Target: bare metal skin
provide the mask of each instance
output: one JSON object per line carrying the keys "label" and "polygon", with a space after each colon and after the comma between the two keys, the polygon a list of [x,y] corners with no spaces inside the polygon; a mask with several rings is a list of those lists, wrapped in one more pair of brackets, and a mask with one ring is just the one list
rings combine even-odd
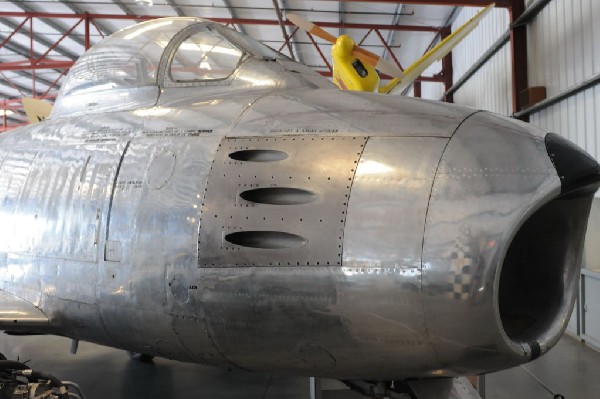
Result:
{"label": "bare metal skin", "polygon": [[[0,328],[11,331],[52,333],[147,354],[191,362],[346,379],[385,380],[486,373],[528,362],[551,348],[563,333],[575,299],[584,233],[597,179],[597,164],[581,151],[560,140],[554,147],[546,133],[532,126],[492,114],[445,104],[375,94],[342,92],[304,66],[278,56],[224,28],[200,19],[172,19],[147,22],[113,36],[106,68],[123,69],[119,46],[171,29],[148,83],[129,88],[105,85],[103,72],[92,60],[105,48],[96,45],[71,71],[50,119],[0,136]],[[169,70],[182,41],[207,29],[232,43],[242,55],[227,76],[212,81],[177,80]],[[68,91],[77,79],[92,86]],[[564,149],[575,166],[563,167]],[[170,26],[153,26],[171,20]]]}

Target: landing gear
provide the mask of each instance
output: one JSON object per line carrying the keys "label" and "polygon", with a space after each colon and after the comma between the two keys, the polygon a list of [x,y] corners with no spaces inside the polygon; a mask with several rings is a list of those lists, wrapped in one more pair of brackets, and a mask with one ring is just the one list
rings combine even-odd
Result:
{"label": "landing gear", "polygon": [[343,380],[342,382],[348,386],[351,389],[371,398],[409,399],[417,399],[417,397],[411,388],[403,382],[396,381],[376,382],[357,380]]}
{"label": "landing gear", "polygon": [[[351,389],[371,399],[481,399],[481,397],[466,377],[457,377],[453,378],[435,378],[408,380],[382,381],[348,380],[342,380],[341,382]],[[322,395],[321,384],[318,378],[311,377],[310,382],[310,395],[311,399],[321,399]],[[339,392],[340,388],[332,390]]]}
{"label": "landing gear", "polygon": [[7,399],[38,398],[36,399],[84,399],[84,396],[79,386],[72,382],[62,381],[51,375],[33,370],[26,364],[16,361],[7,360],[5,356],[0,353],[0,398]]}
{"label": "landing gear", "polygon": [[138,361],[142,363],[150,363],[154,360],[154,356],[137,352],[129,351],[127,351],[127,353],[132,360],[134,360]]}

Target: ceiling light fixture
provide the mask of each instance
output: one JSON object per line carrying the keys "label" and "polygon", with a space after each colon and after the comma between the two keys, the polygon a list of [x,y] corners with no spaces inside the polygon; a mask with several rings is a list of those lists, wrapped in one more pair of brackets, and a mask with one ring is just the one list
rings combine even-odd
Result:
{"label": "ceiling light fixture", "polygon": [[14,111],[13,111],[9,109],[3,109],[1,110],[0,111],[0,115],[3,116],[10,116],[14,114]]}
{"label": "ceiling light fixture", "polygon": [[149,7],[153,6],[153,0],[134,0],[140,5]]}

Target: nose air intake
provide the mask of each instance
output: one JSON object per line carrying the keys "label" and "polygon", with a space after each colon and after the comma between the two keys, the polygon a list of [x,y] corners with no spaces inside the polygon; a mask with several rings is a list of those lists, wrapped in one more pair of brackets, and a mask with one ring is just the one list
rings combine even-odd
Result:
{"label": "nose air intake", "polygon": [[592,197],[599,184],[599,165],[592,157],[567,140],[556,134],[548,134],[545,139],[547,151],[559,176],[561,184],[561,195],[544,205],[526,220],[516,234],[506,255],[501,272],[499,288],[499,312],[506,335],[514,342],[529,345],[532,359],[540,355],[540,351],[533,349],[542,347],[542,353],[554,344],[562,333],[576,295],[581,254]]}

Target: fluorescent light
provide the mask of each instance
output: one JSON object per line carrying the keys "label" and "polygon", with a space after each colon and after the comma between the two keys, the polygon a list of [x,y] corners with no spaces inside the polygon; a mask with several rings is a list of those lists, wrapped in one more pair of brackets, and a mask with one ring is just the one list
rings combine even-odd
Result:
{"label": "fluorescent light", "polygon": [[4,110],[0,110],[1,115],[4,116],[10,116],[14,114],[14,111],[13,111],[9,109],[2,109]]}
{"label": "fluorescent light", "polygon": [[134,0],[140,5],[149,7],[153,6],[153,0]]}

